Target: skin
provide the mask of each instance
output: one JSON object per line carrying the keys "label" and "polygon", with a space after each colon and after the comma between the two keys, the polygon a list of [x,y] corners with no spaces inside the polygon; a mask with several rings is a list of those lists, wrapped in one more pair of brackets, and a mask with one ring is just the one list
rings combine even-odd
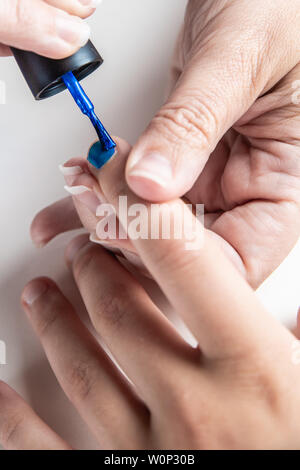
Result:
{"label": "skin", "polygon": [[[81,322],[68,301],[51,279],[38,278],[27,285],[22,296],[22,303],[31,324],[40,339],[53,370],[63,389],[104,449],[299,449],[300,376],[292,356],[299,345],[294,336],[265,311],[250,287],[224,255],[215,240],[205,230],[204,244],[200,243],[196,251],[186,251],[186,238],[165,240],[134,240],[132,244],[151,274],[198,341],[199,346],[194,348],[187,344],[154,304],[134,276],[125,269],[114,256],[101,247],[89,242],[86,234],[75,238],[66,250],[66,258],[93,324],[125,375],[121,374],[92,335]],[[7,449],[70,449],[68,445],[37,417],[24,401],[3,382],[0,386],[0,440]],[[93,173],[107,200],[118,209],[118,196],[127,195],[130,204],[143,202],[125,184],[124,169],[130,148],[124,141],[118,141],[118,155],[102,171]],[[193,222],[193,215],[181,200],[168,204],[170,211],[182,210],[182,216]],[[197,233],[202,240],[203,228],[198,222]]]}
{"label": "skin", "polygon": [[[35,52],[41,55],[56,59],[64,58],[73,54],[83,45],[81,37],[86,36],[87,25],[81,20],[92,14],[96,9],[88,5],[88,2],[82,3],[78,0],[1,0],[0,5],[0,55],[4,56],[11,55],[10,46]],[[62,20],[71,25],[73,32],[60,34],[58,28],[58,21]]]}
{"label": "skin", "polygon": [[189,0],[184,26],[178,42],[172,68],[172,90],[169,97],[131,151],[126,168],[127,181],[131,189],[139,196],[150,201],[167,201],[186,195],[192,203],[205,203],[207,227],[216,235],[224,249],[233,259],[253,287],[257,287],[285,258],[298,239],[300,227],[299,206],[300,201],[299,106],[292,103],[293,83],[300,77],[299,0],[250,0]]}
{"label": "skin", "polygon": [[[254,287],[282,260],[298,237],[299,201],[299,174],[297,114],[287,92],[297,75],[299,45],[293,23],[298,18],[299,2],[283,3],[279,1],[265,2],[264,10],[253,0],[245,25],[239,12],[246,11],[246,2],[206,2],[207,10],[193,10],[197,2],[189,2],[186,31],[193,41],[187,52],[188,60],[174,70],[177,86],[168,103],[153,121],[133,152],[126,144],[119,142],[119,155],[99,174],[89,169],[84,177],[92,184],[92,189],[99,187],[109,202],[116,205],[116,196],[126,194],[132,203],[142,202],[136,194],[157,200],[172,199],[176,196],[171,186],[194,202],[205,202],[208,214],[204,245],[192,253],[185,251],[185,240],[143,240],[132,242],[131,246],[200,343],[196,350],[186,344],[153,304],[136,280],[110,254],[81,237],[69,246],[66,256],[94,326],[131,382],[127,382],[79,320],[73,309],[54,283],[47,279],[35,280],[26,287],[22,299],[23,306],[44,347],[54,371],[65,392],[104,448],[198,448],[202,449],[277,448],[299,448],[299,375],[292,360],[296,337],[275,321],[260,305],[251,289],[224,255],[224,251]],[[5,384],[0,384],[0,440],[7,449],[70,449],[68,445],[47,426],[22,399]],[[155,152],[165,148],[178,170],[169,186],[150,185],[149,178],[131,173],[132,160],[138,149],[145,150],[144,143],[155,142]],[[60,231],[80,225],[69,199],[48,210],[34,222],[33,232],[42,245]],[[230,27],[236,42],[229,38],[230,50],[246,52],[242,65],[258,74],[224,73],[224,56],[227,64],[236,64],[224,38],[227,15],[231,19],[238,18],[236,24],[239,34],[245,31],[246,41],[242,42],[231,20]],[[266,17],[270,23],[268,39],[258,51],[246,35]],[[78,199],[75,204],[87,219],[84,225],[93,224],[95,216]],[[204,43],[198,30],[199,18],[211,20],[202,26],[208,40]],[[261,64],[258,59],[268,45],[269,58]],[[31,303],[27,302],[29,291],[37,293],[40,288],[40,295]],[[66,221],[57,218],[63,207],[70,212]],[[49,222],[52,216],[55,225],[40,230],[40,222]],[[261,27],[254,36],[253,43],[261,45]],[[126,181],[135,192],[130,191],[124,180],[126,161],[130,152]],[[275,51],[284,49],[287,53],[278,59]],[[211,114],[211,104],[217,100],[218,109]],[[183,32],[180,48],[189,42]],[[194,57],[192,50],[200,40],[201,45]],[[188,102],[191,90],[197,106]],[[181,201],[174,201],[168,205],[174,210]],[[199,180],[191,182],[190,176],[200,174]],[[201,70],[210,71],[205,82]],[[225,93],[212,95],[212,87]],[[199,91],[205,90],[205,100],[198,95]],[[215,62],[221,66],[212,73]],[[279,26],[289,23],[284,32]]]}
{"label": "skin", "polygon": [[[253,288],[257,288],[282,262],[297,242],[300,231],[300,172],[299,95],[298,88],[294,86],[299,77],[300,47],[298,29],[300,0],[266,0],[262,8],[261,0],[206,1],[202,2],[191,0],[188,4],[184,26],[179,38],[172,67],[172,91],[167,101],[130,152],[125,169],[127,185],[140,197],[153,201],[167,201],[184,195],[186,200],[193,204],[205,204],[205,225],[221,248]],[[61,203],[71,215],[73,202],[69,200],[57,204],[57,218],[52,206],[50,210],[53,227],[44,231],[40,224],[43,218],[47,220],[47,210],[41,215],[31,231],[36,244],[43,244],[60,231],[55,219],[62,219]],[[161,181],[166,170],[166,161],[172,168],[172,178],[160,185],[151,178],[157,157],[147,163],[148,176],[137,174],[136,158],[150,152],[159,153],[166,158],[159,160],[158,176]],[[79,207],[80,217],[91,232],[95,230],[95,220],[86,222],[86,216]],[[70,220],[64,224],[71,226]]]}

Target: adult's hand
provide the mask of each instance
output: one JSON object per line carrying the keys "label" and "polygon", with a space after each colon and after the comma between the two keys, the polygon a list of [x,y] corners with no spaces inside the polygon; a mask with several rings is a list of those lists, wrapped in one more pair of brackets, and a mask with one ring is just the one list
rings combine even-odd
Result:
{"label": "adult's hand", "polygon": [[0,55],[11,55],[9,46],[13,46],[21,49],[32,51],[51,58],[58,59],[69,56],[86,43],[90,35],[90,31],[89,26],[81,19],[90,15],[94,12],[96,5],[100,2],[97,0],[1,0],[0,5]]}
{"label": "adult's hand", "polygon": [[[187,344],[152,302],[134,277],[107,251],[89,242],[85,235],[74,239],[67,249],[66,257],[95,328],[126,375],[121,374],[76,315],[72,307],[52,281],[43,278],[31,282],[23,292],[22,301],[31,323],[41,341],[56,376],[67,395],[97,438],[103,449],[299,449],[299,418],[300,405],[299,344],[295,337],[265,311],[249,286],[219,249],[214,239],[207,235],[199,224],[193,235],[199,235],[199,245],[196,251],[186,251],[189,233],[185,232],[187,238],[162,240],[131,240],[137,252],[174,307],[193,333],[199,344],[196,349]],[[0,385],[0,439],[7,449],[70,448],[5,384]],[[127,196],[130,204],[144,203],[125,186],[124,169],[129,147],[119,141],[119,158],[113,160],[96,176],[107,200],[118,210],[118,196]],[[175,211],[186,228],[194,226],[193,215],[182,201],[174,201],[167,206],[171,214]],[[143,222],[148,223],[148,216],[145,212]],[[126,215],[119,213],[120,220]]]}
{"label": "adult's hand", "polygon": [[300,230],[299,204],[300,198],[300,132],[299,105],[292,103],[293,83],[300,77],[300,35],[300,0],[270,0],[217,0],[189,0],[184,27],[179,40],[173,70],[174,88],[167,102],[158,112],[131,152],[126,169],[128,183],[132,190],[141,197],[151,201],[167,201],[186,194],[192,202],[205,204],[207,226],[224,240],[233,256],[239,257],[246,276],[253,287],[263,281],[286,256],[297,240]]}

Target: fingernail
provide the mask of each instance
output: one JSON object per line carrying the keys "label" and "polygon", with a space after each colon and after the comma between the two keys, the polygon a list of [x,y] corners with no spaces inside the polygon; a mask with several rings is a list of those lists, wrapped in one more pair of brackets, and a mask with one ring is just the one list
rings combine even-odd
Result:
{"label": "fingernail", "polygon": [[42,295],[49,289],[49,285],[44,281],[40,280],[35,280],[37,281],[33,281],[29,284],[28,284],[24,290],[22,297],[23,300],[27,305],[32,306],[36,301]]}
{"label": "fingernail", "polygon": [[68,43],[74,44],[78,44],[80,46],[84,46],[90,38],[90,28],[87,23],[79,18],[66,14],[67,15],[59,14],[56,19],[56,27],[57,33],[60,37],[62,39]]}
{"label": "fingernail", "polygon": [[81,185],[79,186],[64,186],[64,188],[67,192],[73,196],[77,196],[87,192],[92,192],[91,188],[86,187],[86,186]]}
{"label": "fingernail", "polygon": [[169,184],[173,179],[173,172],[171,164],[169,160],[165,157],[159,153],[153,152],[154,153],[147,154],[137,161],[135,161],[129,170],[128,174],[130,178],[131,177],[141,178],[149,180],[163,187]]}
{"label": "fingernail", "polygon": [[88,162],[95,168],[99,170],[104,166],[114,157],[116,157],[117,153],[116,148],[113,148],[109,150],[105,151],[102,148],[102,146],[100,142],[95,142],[97,143],[93,144],[89,151],[88,156]]}
{"label": "fingernail", "polygon": [[95,8],[103,1],[101,0],[79,0],[79,1],[83,6],[92,7],[90,8]]}
{"label": "fingernail", "polygon": [[66,250],[65,255],[66,261],[69,266],[71,266],[76,255],[78,251],[86,245],[89,241],[87,235],[82,235],[72,240],[69,244]]}
{"label": "fingernail", "polygon": [[81,202],[83,204],[95,215],[96,215],[98,207],[102,203],[102,199],[96,195],[96,194],[92,189],[87,187],[83,185],[78,185],[80,186],[66,186],[64,187],[66,191],[74,197],[75,197],[77,201]]}
{"label": "fingernail", "polygon": [[63,176],[76,176],[82,174],[83,172],[82,168],[79,166],[70,166],[68,167],[63,165],[59,165],[59,169]]}

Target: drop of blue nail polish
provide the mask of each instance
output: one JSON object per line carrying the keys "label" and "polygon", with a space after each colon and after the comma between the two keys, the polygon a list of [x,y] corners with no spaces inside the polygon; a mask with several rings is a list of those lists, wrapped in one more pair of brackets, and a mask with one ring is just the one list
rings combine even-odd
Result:
{"label": "drop of blue nail polish", "polygon": [[62,78],[67,88],[71,94],[80,110],[84,115],[88,116],[92,124],[95,129],[100,141],[93,145],[89,153],[88,160],[95,168],[99,169],[103,167],[110,159],[115,154],[116,144],[104,127],[100,120],[95,113],[93,104],[72,72],[67,72]]}
{"label": "drop of blue nail polish", "polygon": [[102,146],[100,142],[96,142],[90,149],[89,153],[88,158],[89,163],[93,165],[96,169],[100,169],[111,159],[115,152],[115,148],[112,148],[108,150],[103,150]]}

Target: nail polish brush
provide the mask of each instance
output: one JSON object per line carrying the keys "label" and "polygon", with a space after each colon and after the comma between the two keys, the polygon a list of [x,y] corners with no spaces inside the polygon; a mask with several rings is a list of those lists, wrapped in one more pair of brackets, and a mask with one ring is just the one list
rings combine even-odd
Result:
{"label": "nail polish brush", "polygon": [[90,152],[89,159],[90,163],[99,169],[112,157],[115,152],[116,145],[95,113],[94,106],[92,102],[85,93],[79,82],[97,69],[103,63],[103,59],[90,40],[88,43],[71,56],[65,59],[56,60],[47,58],[39,55],[32,52],[11,48],[14,56],[23,75],[33,95],[36,100],[42,100],[53,96],[61,92],[66,89],[68,89],[82,113],[88,117],[96,131],[99,139],[99,143],[96,147],[97,151]]}

